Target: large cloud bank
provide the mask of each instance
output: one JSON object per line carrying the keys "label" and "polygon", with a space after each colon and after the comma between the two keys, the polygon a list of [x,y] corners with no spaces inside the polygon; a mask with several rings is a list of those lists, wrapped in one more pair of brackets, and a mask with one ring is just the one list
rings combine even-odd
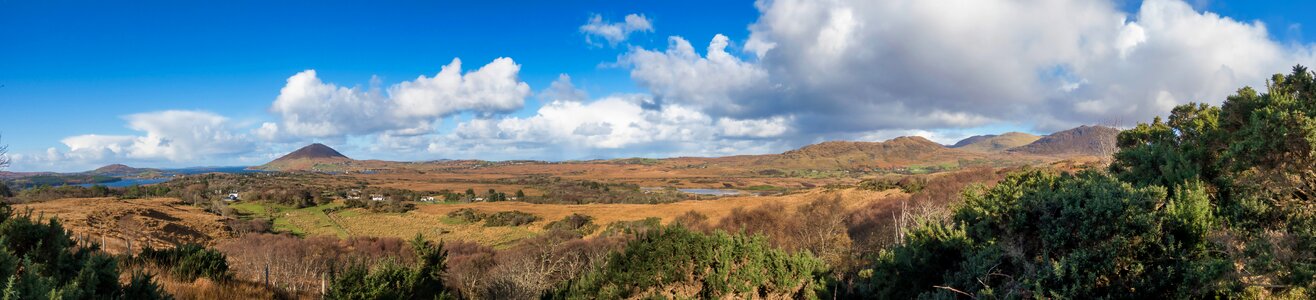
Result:
{"label": "large cloud bank", "polygon": [[1166,112],[1174,105],[1193,101],[1217,103],[1242,85],[1260,86],[1269,74],[1286,70],[1293,64],[1313,62],[1311,45],[1288,45],[1271,39],[1263,23],[1240,22],[1208,12],[1198,12],[1184,2],[1172,0],[1147,0],[1134,15],[1119,11],[1112,2],[1071,0],[1045,1],[968,0],[954,1],[781,0],[756,2],[761,14],[743,48],[748,58],[728,54],[726,36],[713,37],[704,56],[697,55],[688,41],[675,36],[665,51],[635,48],[621,60],[632,66],[632,78],[652,91],[660,102],[687,105],[720,116],[743,117],[794,116],[799,134],[848,133],[897,129],[958,128],[1024,120],[1039,129],[1051,131],[1081,124],[1143,120]]}
{"label": "large cloud bank", "polygon": [[[1011,126],[1045,132],[1091,123],[1128,124],[1167,113],[1174,105],[1190,102],[1218,103],[1240,86],[1263,87],[1266,78],[1291,66],[1316,62],[1313,45],[1275,40],[1261,22],[1236,20],[1196,9],[1180,0],[1147,0],[1134,12],[1121,11],[1112,1],[1063,0],[1031,1],[995,0],[762,0],[754,4],[761,14],[742,41],[720,34],[709,37],[672,36],[658,49],[631,45],[615,50],[590,47],[592,51],[620,51],[616,61],[602,64],[624,68],[643,92],[592,97],[574,86],[568,75],[536,91],[520,79],[521,66],[509,58],[500,58],[466,72],[457,58],[434,74],[386,86],[345,86],[324,81],[314,69],[291,75],[269,108],[273,120],[245,125],[209,112],[166,111],[126,116],[127,126],[139,135],[79,135],[62,140],[67,149],[15,156],[15,163],[69,160],[103,162],[122,160],[196,162],[215,157],[267,157],[310,140],[329,140],[356,150],[413,155],[387,158],[568,159],[637,156],[716,155],[773,152],[827,139],[880,139],[916,133],[948,143],[976,129]],[[634,32],[655,32],[651,19],[633,13],[614,23],[596,14],[578,28],[591,46],[624,44]],[[526,100],[537,94],[543,105],[527,109]]]}

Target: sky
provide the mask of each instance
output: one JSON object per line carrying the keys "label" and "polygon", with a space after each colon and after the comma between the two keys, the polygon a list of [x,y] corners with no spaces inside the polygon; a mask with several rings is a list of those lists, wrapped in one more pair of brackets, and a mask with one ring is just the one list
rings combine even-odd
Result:
{"label": "sky", "polygon": [[11,171],[81,171],[116,162],[141,167],[229,166],[258,165],[312,142],[326,143],[353,158],[416,161],[444,159],[512,159],[567,160],[631,157],[714,156],[775,153],[826,140],[878,141],[914,134],[947,144],[972,135],[1017,131],[1044,134],[1085,124],[1126,126],[1166,114],[1175,105],[1191,102],[1218,103],[1241,86],[1264,87],[1265,77],[1316,61],[1312,34],[1303,25],[1314,24],[1311,1],[890,0],[660,1],[225,1],[216,3],[176,1],[122,3],[0,0],[0,143],[10,145]]}

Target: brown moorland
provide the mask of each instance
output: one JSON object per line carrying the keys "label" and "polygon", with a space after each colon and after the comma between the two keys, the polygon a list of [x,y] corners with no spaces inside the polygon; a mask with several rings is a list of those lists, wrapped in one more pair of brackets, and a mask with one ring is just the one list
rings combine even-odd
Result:
{"label": "brown moorland", "polygon": [[71,198],[49,201],[14,205],[17,211],[31,210],[34,215],[58,219],[66,229],[95,243],[103,241],[108,252],[119,253],[127,249],[129,240],[134,249],[139,249],[144,245],[160,248],[189,243],[208,245],[214,241],[232,236],[224,222],[226,218],[171,198],[161,198],[126,200],[111,198]]}

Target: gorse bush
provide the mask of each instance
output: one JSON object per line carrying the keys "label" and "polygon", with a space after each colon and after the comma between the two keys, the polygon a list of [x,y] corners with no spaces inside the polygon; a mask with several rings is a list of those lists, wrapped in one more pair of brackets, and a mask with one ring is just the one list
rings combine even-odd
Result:
{"label": "gorse bush", "polygon": [[482,221],[486,214],[474,209],[470,208],[463,208],[448,213],[447,216],[468,223],[472,223]]}
{"label": "gorse bush", "polygon": [[0,200],[14,196],[12,191],[4,182],[0,182]]}
{"label": "gorse bush", "polygon": [[983,297],[1049,297],[1130,296],[1141,298],[1189,298],[1202,296],[1203,277],[1222,272],[1225,265],[1223,261],[1211,259],[1206,246],[1206,227],[1214,221],[1205,193],[1200,187],[1182,189],[1173,198],[1161,187],[1135,187],[1102,173],[1087,171],[1075,175],[1028,171],[1010,176],[994,188],[968,193],[964,203],[954,211],[952,224],[925,222],[908,231],[905,244],[880,253],[874,267],[870,291],[883,298],[910,298],[932,296],[954,296],[955,290]]}
{"label": "gorse bush", "polygon": [[791,254],[771,247],[763,238],[729,234],[720,231],[710,234],[699,233],[677,226],[652,230],[627,243],[623,250],[614,253],[599,267],[583,274],[568,283],[553,296],[557,298],[580,299],[661,298],[699,298],[708,299],[761,297],[766,298],[816,298],[817,289],[823,288],[822,279],[826,269],[823,262],[807,254]]}
{"label": "gorse bush", "polygon": [[899,189],[903,192],[908,193],[917,193],[922,191],[927,185],[927,180],[923,178],[915,176],[904,176],[899,179],[887,178],[873,178],[861,180],[856,187],[863,190],[882,191],[894,189]]}
{"label": "gorse bush", "polygon": [[555,177],[554,179],[541,178],[527,182],[521,184],[531,184],[543,192],[543,196],[533,197],[518,197],[519,201],[534,203],[553,204],[619,203],[640,204],[652,204],[676,202],[687,199],[687,195],[676,191],[646,191],[636,184],[628,183],[606,183],[583,180],[569,180],[565,181]]}
{"label": "gorse bush", "polygon": [[354,265],[335,277],[329,289],[325,295],[326,299],[442,299],[451,298],[444,285],[443,276],[446,269],[447,254],[442,245],[430,243],[418,234],[411,242],[412,249],[416,256],[414,264],[406,266],[396,262],[386,261],[371,268],[361,264]]}
{"label": "gorse bush", "polygon": [[644,219],[628,221],[618,221],[608,224],[604,230],[600,234],[600,236],[635,235],[640,234],[657,229],[661,227],[661,219],[654,217]]}
{"label": "gorse bush", "polygon": [[30,213],[15,214],[7,204],[0,203],[0,294],[5,299],[106,299],[120,298],[143,299],[169,299],[153,282],[149,276],[137,274],[125,286],[119,283],[119,268],[115,259],[93,247],[75,247],[69,233],[53,218],[43,223],[32,217]]}
{"label": "gorse bush", "polygon": [[556,230],[574,232],[583,236],[588,235],[599,229],[599,225],[593,223],[593,217],[577,213],[572,214],[560,220],[551,222],[544,227],[547,230]]}
{"label": "gorse bush", "polygon": [[191,281],[201,277],[205,277],[213,280],[220,281],[229,279],[230,275],[226,256],[221,252],[194,244],[187,244],[170,249],[156,250],[150,247],[144,248],[138,257],[142,260],[169,269],[174,277],[187,281]]}
{"label": "gorse bush", "polygon": [[1210,224],[1186,224],[1178,230],[1205,230],[1213,232],[1218,241],[1210,246],[1236,267],[1224,275],[1216,289],[1256,296],[1308,296],[1316,286],[1316,224],[1316,128],[1316,77],[1305,67],[1295,66],[1289,75],[1276,74],[1269,80],[1265,94],[1248,87],[1240,89],[1219,107],[1202,104],[1190,104],[1176,107],[1165,122],[1159,118],[1121,133],[1117,140],[1121,149],[1109,171],[1122,180],[1141,186],[1165,186],[1173,193],[1185,185],[1191,190],[1199,184],[1210,191],[1210,209],[1182,208],[1188,213],[1198,210],[1212,210],[1220,217]]}
{"label": "gorse bush", "polygon": [[1085,171],[1075,175],[1033,171],[1014,174],[990,189],[981,188],[967,192],[948,222],[925,221],[907,231],[905,242],[877,254],[871,269],[860,272],[866,283],[860,289],[866,296],[882,298],[950,298],[969,295],[981,298],[1311,298],[1316,284],[1316,168],[1316,75],[1299,65],[1290,74],[1271,77],[1265,94],[1245,87],[1218,107],[1202,104],[1176,106],[1166,122],[1159,118],[1118,134],[1118,151],[1107,173]]}
{"label": "gorse bush", "polygon": [[487,227],[514,226],[520,226],[529,224],[540,220],[541,218],[532,214],[519,211],[505,211],[488,215],[484,218],[485,222],[484,226]]}

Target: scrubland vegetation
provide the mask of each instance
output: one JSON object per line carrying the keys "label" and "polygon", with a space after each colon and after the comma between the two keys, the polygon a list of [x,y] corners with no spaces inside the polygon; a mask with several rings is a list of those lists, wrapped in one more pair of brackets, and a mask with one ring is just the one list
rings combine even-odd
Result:
{"label": "scrubland vegetation", "polygon": [[1311,298],[1316,287],[1316,207],[1310,195],[1316,192],[1316,118],[1316,83],[1311,72],[1299,65],[1290,74],[1271,77],[1266,94],[1244,87],[1218,107],[1198,103],[1176,107],[1167,120],[1157,119],[1118,134],[1119,150],[1108,172],[1093,171],[1065,174],[1035,170],[1014,174],[992,188],[974,188],[946,214],[925,216],[905,232],[902,242],[880,252],[860,277],[865,279],[859,291],[870,295],[893,298],[973,296],[979,298],[1051,297],[1220,298]]}
{"label": "scrubland vegetation", "polygon": [[95,245],[76,244],[68,233],[56,219],[41,220],[27,212],[16,213],[6,204],[0,203],[0,251],[0,277],[6,280],[0,286],[0,291],[6,299],[61,298],[68,299],[120,298],[135,299],[165,299],[169,298],[152,280],[150,275],[142,273],[131,273],[127,284],[121,284],[117,258],[99,251]]}
{"label": "scrubland vegetation", "polygon": [[[773,202],[738,208],[716,219],[692,210],[665,224],[659,217],[599,224],[588,212],[546,217],[522,211],[452,210],[443,221],[498,227],[542,227],[545,231],[500,248],[467,241],[432,238],[300,237],[268,233],[258,228],[208,247],[186,246],[162,250],[148,249],[124,259],[100,252],[94,244],[76,244],[57,222],[36,220],[29,214],[0,213],[0,271],[5,294],[26,298],[56,295],[71,299],[118,297],[145,299],[168,297],[146,273],[121,274],[120,270],[156,270],[156,280],[230,282],[220,287],[263,286],[270,275],[269,297],[313,297],[324,284],[326,299],[469,299],[770,298],[987,299],[1010,298],[1260,298],[1311,299],[1316,293],[1316,145],[1316,84],[1312,73],[1299,65],[1290,74],[1271,77],[1266,94],[1244,87],[1218,107],[1198,103],[1176,107],[1165,120],[1158,118],[1118,134],[1118,150],[1108,167],[1073,171],[1036,167],[967,169],[949,173],[872,178],[846,188],[901,191],[895,196],[852,208],[835,193],[825,193],[797,207]],[[296,207],[321,207],[316,195],[339,197],[371,187],[322,175],[289,175],[277,183],[241,182],[245,177],[214,177],[201,182],[183,181],[148,190],[70,189],[66,192],[110,196],[161,193],[204,206],[205,193],[241,188],[255,200]],[[545,195],[521,199],[541,203],[660,203],[671,200],[631,185],[555,180],[533,183]],[[16,195],[36,200],[64,190],[49,189]],[[417,197],[407,191],[376,189],[373,193]]]}

